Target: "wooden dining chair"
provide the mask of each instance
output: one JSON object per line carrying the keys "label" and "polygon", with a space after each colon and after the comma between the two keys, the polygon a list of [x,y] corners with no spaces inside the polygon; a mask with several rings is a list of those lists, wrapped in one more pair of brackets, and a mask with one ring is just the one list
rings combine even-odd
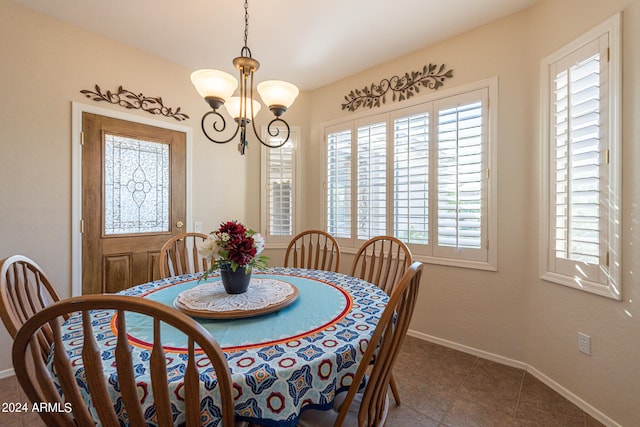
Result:
{"label": "wooden dining chair", "polygon": [[360,247],[355,256],[350,275],[367,281],[376,285],[390,295],[394,286],[399,280],[412,262],[412,255],[410,249],[400,240],[391,236],[378,236],[368,240]]}
{"label": "wooden dining chair", "polygon": [[159,266],[161,278],[165,278],[184,274],[195,273],[205,271],[209,268],[208,261],[198,253],[198,244],[207,239],[207,235],[202,233],[186,232],[171,237],[162,247],[160,253]]}
{"label": "wooden dining chair", "polygon": [[[382,289],[388,294],[391,294],[395,286],[412,262],[412,255],[410,250],[403,241],[391,236],[377,236],[365,242],[359,249],[354,258],[350,275],[367,281],[376,285]],[[401,403],[398,389],[395,378],[391,375],[391,387],[397,406]]]}
{"label": "wooden dining chair", "polygon": [[[194,319],[157,301],[122,295],[103,294],[74,297],[58,302],[42,310],[27,320],[15,337],[12,354],[14,368],[18,381],[32,404],[40,405],[42,401],[49,407],[64,408],[60,411],[43,411],[38,413],[47,426],[94,425],[97,421],[106,426],[118,426],[120,422],[135,426],[146,425],[148,414],[143,414],[135,372],[145,369],[151,379],[150,393],[153,397],[155,410],[154,421],[160,426],[174,426],[173,407],[168,385],[165,354],[162,345],[161,326],[168,325],[184,333],[188,351],[184,376],[184,410],[187,426],[200,426],[201,416],[200,383],[205,377],[216,378],[218,393],[208,392],[207,397],[213,397],[221,412],[222,427],[234,426],[234,405],[230,372],[223,352],[212,336]],[[90,310],[117,310],[115,349],[113,359],[107,363],[115,363],[120,396],[110,396],[102,364],[102,351],[95,340]],[[153,318],[153,347],[146,366],[140,366],[140,360],[133,361],[131,348],[127,334],[128,313],[138,313]],[[81,392],[74,370],[78,366],[72,367],[61,336],[61,316],[80,313],[82,325],[82,352],[83,374],[86,385]],[[39,341],[33,337],[48,324],[53,333],[53,348],[49,367],[39,356]],[[203,361],[195,358],[196,345],[205,353],[214,369],[215,375]],[[83,396],[87,392],[99,420],[94,420]],[[61,392],[56,387],[51,369],[54,370]],[[120,419],[126,411],[126,418],[120,420],[115,408],[120,408]]]}
{"label": "wooden dining chair", "polygon": [[[33,260],[21,255],[14,255],[3,259],[0,263],[0,316],[11,337],[15,338],[18,331],[27,320],[44,308],[60,300],[59,296],[44,272]],[[38,336],[39,343],[42,350],[42,357],[47,357],[53,337],[50,328],[44,328]]]}
{"label": "wooden dining chair", "polygon": [[340,259],[340,249],[338,243],[334,237],[325,231],[319,230],[308,230],[300,233],[293,238],[289,244],[285,254],[284,267],[291,267],[315,269],[338,272]]}
{"label": "wooden dining chair", "polygon": [[[397,358],[399,350],[404,340],[416,303],[423,266],[421,262],[414,262],[407,270],[397,284],[371,338],[349,388],[346,392],[339,393],[335,400],[333,409],[325,411],[312,409],[303,412],[297,427],[324,427],[328,426],[341,427],[376,427],[383,426],[387,416],[389,402],[388,391],[392,368]],[[362,390],[362,384],[366,384]]]}

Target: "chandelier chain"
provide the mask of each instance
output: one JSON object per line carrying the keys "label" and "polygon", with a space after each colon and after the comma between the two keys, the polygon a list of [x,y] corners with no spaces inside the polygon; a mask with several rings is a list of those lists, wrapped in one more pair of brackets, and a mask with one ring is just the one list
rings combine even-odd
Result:
{"label": "chandelier chain", "polygon": [[244,47],[247,48],[248,36],[248,22],[249,18],[248,9],[248,0],[245,0],[244,4],[245,12],[245,21],[244,40]]}

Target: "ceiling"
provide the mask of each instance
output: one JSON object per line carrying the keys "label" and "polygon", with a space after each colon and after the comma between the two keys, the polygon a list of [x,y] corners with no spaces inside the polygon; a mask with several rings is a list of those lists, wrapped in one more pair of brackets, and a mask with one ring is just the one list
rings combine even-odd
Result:
{"label": "ceiling", "polygon": [[[279,79],[292,82],[303,90],[311,90],[388,61],[531,6],[535,0],[271,0],[251,0],[249,7],[249,44],[253,57],[262,63],[255,80]],[[240,54],[244,35],[244,9],[242,0],[14,0],[15,2],[194,70],[202,68],[219,69],[237,75],[231,60]]]}

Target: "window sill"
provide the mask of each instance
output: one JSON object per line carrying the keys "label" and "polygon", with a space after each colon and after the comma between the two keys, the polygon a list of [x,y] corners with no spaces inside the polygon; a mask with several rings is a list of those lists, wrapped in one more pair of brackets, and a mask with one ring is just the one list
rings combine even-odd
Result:
{"label": "window sill", "polygon": [[[439,265],[462,268],[487,271],[498,271],[496,263],[480,261],[462,260],[458,259],[418,255],[413,254],[413,261],[419,261],[428,264]],[[270,244],[267,243],[265,250],[286,250],[289,244],[282,244],[278,243]],[[341,246],[340,251],[342,255],[355,255],[359,248]]]}
{"label": "window sill", "polygon": [[572,288],[591,293],[608,298],[620,301],[622,300],[622,295],[613,284],[604,284],[564,275],[553,272],[546,272],[540,276],[542,280],[553,283],[558,284]]}
{"label": "window sill", "polygon": [[[450,258],[427,256],[428,255],[413,254],[413,261],[419,261],[428,264],[448,266],[454,267],[488,271],[497,271],[497,265],[494,263],[483,261],[477,261],[465,260]],[[341,254],[348,254],[355,255],[359,248],[347,247],[340,246]]]}

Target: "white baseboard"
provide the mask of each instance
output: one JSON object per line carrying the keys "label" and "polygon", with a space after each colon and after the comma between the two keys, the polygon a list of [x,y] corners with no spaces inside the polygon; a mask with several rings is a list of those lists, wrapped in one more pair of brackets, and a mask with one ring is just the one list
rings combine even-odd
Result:
{"label": "white baseboard", "polygon": [[430,342],[470,354],[505,365],[525,370],[528,370],[528,365],[525,363],[481,350],[429,335],[415,331],[409,329],[408,335]]}
{"label": "white baseboard", "polygon": [[526,363],[457,343],[412,330],[408,330],[408,335],[425,341],[434,343],[498,363],[524,370],[536,378],[587,413],[598,421],[609,427],[623,427],[614,421],[582,399],[534,367]]}
{"label": "white baseboard", "polygon": [[527,371],[532,375],[558,393],[600,422],[605,425],[611,427],[623,427],[614,421],[582,399],[574,394],[570,391],[532,366],[528,365]]}
{"label": "white baseboard", "polygon": [[3,379],[15,375],[13,368],[8,368],[10,369],[7,369],[0,371],[0,379]]}

